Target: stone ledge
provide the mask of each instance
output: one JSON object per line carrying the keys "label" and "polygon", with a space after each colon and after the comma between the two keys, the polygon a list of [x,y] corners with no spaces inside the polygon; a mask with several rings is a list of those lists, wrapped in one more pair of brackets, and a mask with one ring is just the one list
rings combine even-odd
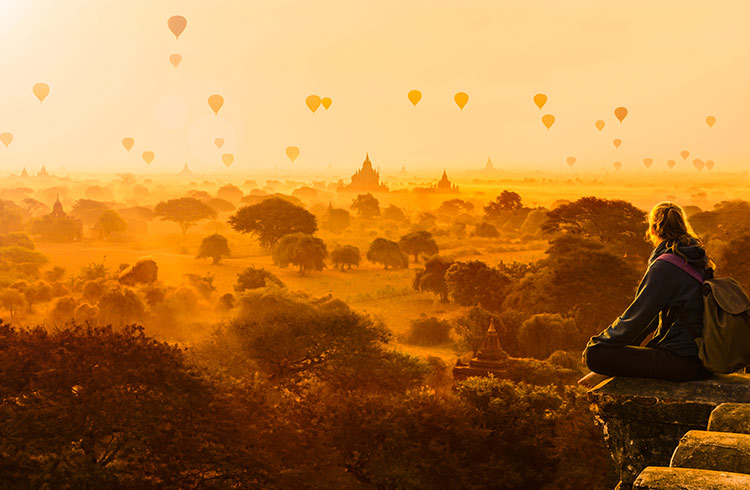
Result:
{"label": "stone ledge", "polygon": [[643,470],[634,483],[632,489],[642,490],[737,490],[750,488],[750,475],[719,471],[682,468],[677,468],[650,466]]}
{"label": "stone ledge", "polygon": [[683,436],[674,452],[670,463],[671,467],[703,469],[748,474],[750,473],[750,435],[725,432],[715,432],[692,430]]}
{"label": "stone ledge", "polygon": [[750,434],[750,399],[745,403],[722,403],[713,410],[709,419],[708,427],[708,431],[730,432],[746,434]]}

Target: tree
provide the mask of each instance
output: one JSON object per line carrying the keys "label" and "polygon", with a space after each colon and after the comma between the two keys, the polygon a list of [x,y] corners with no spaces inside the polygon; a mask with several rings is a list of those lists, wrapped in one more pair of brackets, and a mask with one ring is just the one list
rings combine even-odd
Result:
{"label": "tree", "polygon": [[408,254],[414,254],[414,262],[418,263],[419,254],[424,254],[430,256],[438,253],[438,247],[431,233],[427,231],[419,231],[410,233],[401,237],[398,243],[402,251]]}
{"label": "tree", "polygon": [[410,327],[405,342],[410,344],[426,346],[435,345],[445,343],[450,341],[450,333],[451,327],[450,323],[445,320],[434,317],[428,317],[423,313],[420,317],[410,321]]}
{"label": "tree", "polygon": [[238,274],[234,288],[236,292],[266,287],[272,285],[274,285],[282,288],[285,287],[284,283],[272,273],[262,268],[248,267]]}
{"label": "tree", "polygon": [[305,233],[295,233],[282,236],[275,244],[272,251],[272,257],[275,264],[282,268],[286,268],[290,263],[299,267],[299,273],[304,276],[306,272],[313,270],[322,270],[325,266],[324,260],[328,254],[325,244],[321,239]]}
{"label": "tree", "polygon": [[371,219],[380,215],[379,201],[370,193],[358,195],[351,204],[351,209],[355,210],[360,218]]}
{"label": "tree", "polygon": [[504,213],[517,211],[523,208],[521,196],[517,193],[512,191],[504,190],[495,200],[490,202],[484,207],[485,215],[490,219],[501,216]]}
{"label": "tree", "polygon": [[302,207],[291,203],[284,199],[273,197],[252,205],[240,208],[234,215],[229,218],[229,222],[233,229],[241,233],[252,233],[256,235],[261,245],[266,248],[271,248],[282,236],[295,233],[312,234],[317,230],[316,220],[314,215]]}
{"label": "tree", "polygon": [[96,223],[95,228],[105,240],[109,239],[112,233],[125,231],[128,225],[118,212],[110,209],[107,209],[102,212]]}
{"label": "tree", "polygon": [[526,356],[544,360],[557,350],[565,350],[575,348],[580,337],[575,322],[572,318],[566,318],[559,314],[541,313],[534,316],[523,322],[517,337],[519,350]]}
{"label": "tree", "polygon": [[456,262],[450,266],[445,276],[449,294],[457,303],[466,306],[480,306],[491,311],[499,311],[506,294],[510,287],[512,282],[510,278],[499,270],[488,266],[483,262],[474,260],[467,262]]}
{"label": "tree", "polygon": [[143,303],[133,290],[126,288],[112,288],[101,296],[97,304],[101,315],[101,322],[104,324],[110,324],[116,326],[122,326],[142,320],[145,313],[145,309]]}
{"label": "tree", "polygon": [[343,246],[338,246],[331,251],[331,258],[333,265],[343,271],[345,265],[347,269],[351,269],[352,265],[359,267],[361,258],[359,249],[357,247],[350,245],[345,245]]}
{"label": "tree", "polygon": [[392,204],[385,208],[382,212],[382,218],[387,220],[398,221],[405,221],[407,220],[406,216],[403,211],[399,208]]}
{"label": "tree", "polygon": [[413,288],[422,291],[429,291],[439,295],[442,302],[448,302],[448,289],[445,277],[447,271],[453,263],[453,261],[436,255],[426,261],[424,269],[417,269],[413,283]]}
{"label": "tree", "polygon": [[340,209],[329,207],[326,212],[325,218],[321,224],[321,227],[334,233],[339,233],[350,226],[350,213],[344,209]]}
{"label": "tree", "polygon": [[717,268],[717,275],[730,276],[734,278],[742,284],[747,289],[750,285],[750,261],[745,252],[750,244],[750,234],[746,231],[730,238],[730,239],[717,248],[717,261],[719,265]]}
{"label": "tree", "polygon": [[382,238],[376,238],[370,245],[367,254],[367,259],[372,262],[383,264],[386,270],[390,266],[394,268],[408,268],[408,258],[401,250],[399,246],[396,242]]}
{"label": "tree", "polygon": [[89,226],[95,226],[103,212],[111,208],[106,203],[90,199],[79,199],[74,203],[70,214],[75,218],[79,219]]}
{"label": "tree", "polygon": [[218,189],[216,197],[234,203],[238,203],[244,196],[244,192],[236,186],[232,184],[226,184]]}
{"label": "tree", "polygon": [[0,200],[0,233],[5,234],[20,231],[23,227],[23,223],[25,216],[24,210],[12,201]]}
{"label": "tree", "polygon": [[488,222],[482,222],[475,225],[475,230],[473,235],[480,237],[487,238],[495,238],[499,237],[499,233],[496,227]]}
{"label": "tree", "polygon": [[463,213],[470,213],[474,210],[474,206],[471,202],[458,199],[452,199],[443,202],[436,211],[438,215],[442,216],[455,217]]}
{"label": "tree", "polygon": [[7,310],[11,317],[11,318],[15,318],[16,314],[20,308],[27,304],[23,293],[15,289],[9,288],[0,289],[0,306]]}
{"label": "tree", "polygon": [[203,239],[201,243],[197,258],[204,258],[208,257],[212,258],[214,264],[219,264],[222,258],[231,256],[231,252],[229,248],[227,239],[223,236],[218,234],[213,234]]}
{"label": "tree", "polygon": [[188,229],[200,221],[211,219],[216,217],[216,211],[200,200],[192,197],[184,197],[176,199],[172,199],[165,202],[158,203],[155,208],[155,215],[161,219],[173,221],[180,225],[183,235],[185,235]]}

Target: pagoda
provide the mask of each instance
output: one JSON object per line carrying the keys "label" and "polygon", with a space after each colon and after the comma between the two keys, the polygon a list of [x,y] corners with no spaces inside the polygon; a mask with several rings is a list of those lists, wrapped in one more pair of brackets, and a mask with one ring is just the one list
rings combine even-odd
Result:
{"label": "pagoda", "polygon": [[388,192],[388,187],[385,185],[380,183],[380,175],[378,171],[374,169],[369,158],[369,153],[368,153],[362,165],[362,168],[355,173],[351,178],[351,183],[340,188],[339,190],[347,191],[384,192]]}
{"label": "pagoda", "polygon": [[436,188],[437,191],[440,192],[454,193],[459,191],[458,186],[453,185],[448,178],[446,170],[444,169],[441,180],[437,183]]}
{"label": "pagoda", "polygon": [[474,376],[487,376],[492,373],[498,377],[504,377],[508,369],[509,355],[501,348],[493,318],[491,322],[484,339],[483,344],[476,357],[471,359],[468,365],[464,364],[459,360],[453,370],[454,381],[465,379]]}

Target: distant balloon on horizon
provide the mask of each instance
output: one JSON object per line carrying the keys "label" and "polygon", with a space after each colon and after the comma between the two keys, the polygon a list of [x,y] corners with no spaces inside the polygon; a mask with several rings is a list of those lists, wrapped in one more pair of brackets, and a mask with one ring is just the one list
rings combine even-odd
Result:
{"label": "distant balloon on horizon", "polygon": [[650,168],[651,167],[653,163],[653,159],[649,158],[645,158],[643,161],[644,165],[646,168]]}
{"label": "distant balloon on horizon", "polygon": [[538,94],[534,95],[533,100],[535,104],[539,109],[541,111],[543,107],[546,103],[548,99],[548,97],[544,94],[539,93],[541,94]]}
{"label": "distant balloon on horizon", "polygon": [[709,127],[712,128],[716,122],[716,118],[713,116],[710,116],[706,117],[706,122]]}
{"label": "distant balloon on horizon", "polygon": [[33,92],[35,96],[39,99],[40,103],[44,101],[44,100],[48,95],[50,91],[49,85],[40,81],[33,86]]}
{"label": "distant balloon on horizon", "polygon": [[409,100],[413,105],[414,106],[416,106],[419,101],[420,101],[422,97],[422,93],[418,90],[415,89],[408,92],[407,96]]}
{"label": "distant balloon on horizon", "polygon": [[317,95],[309,95],[305,100],[305,102],[308,108],[314,113],[318,109],[322,102],[321,98]]}
{"label": "distant balloon on horizon", "polygon": [[601,132],[605,126],[605,121],[601,120],[597,120],[595,123],[595,127]]}
{"label": "distant balloon on horizon", "polygon": [[222,155],[222,160],[224,164],[228,167],[233,163],[234,159],[234,155],[229,153]]}
{"label": "distant balloon on horizon", "polygon": [[622,123],[624,119],[628,114],[628,112],[627,108],[623,107],[617,107],[614,111],[614,113],[617,119]]}
{"label": "distant balloon on horizon", "polygon": [[676,161],[674,160],[668,160],[667,162],[667,166],[671,169],[673,169],[675,167],[676,163]]}
{"label": "distant balloon on horizon", "polygon": [[711,170],[714,166],[714,161],[712,160],[707,160],[705,163],[706,168],[709,170]]}
{"label": "distant balloon on horizon", "polygon": [[153,161],[155,156],[153,152],[151,151],[144,151],[142,155],[143,160],[149,165]]}
{"label": "distant balloon on horizon", "polygon": [[568,156],[566,160],[568,165],[571,167],[573,167],[576,162],[576,157],[572,156]]}
{"label": "distant balloon on horizon", "polygon": [[179,54],[170,54],[169,59],[170,62],[176,69],[182,60],[182,56]]}
{"label": "distant balloon on horizon", "polygon": [[324,108],[326,111],[330,107],[332,103],[332,99],[329,97],[324,97],[322,98],[321,99],[321,104]]}
{"label": "distant balloon on horizon", "polygon": [[555,116],[550,114],[545,114],[542,118],[542,122],[544,126],[549,130],[554,123],[555,121]]}
{"label": "distant balloon on horizon", "polygon": [[464,92],[459,92],[454,95],[454,100],[458,107],[462,110],[468,102],[469,98],[468,94]]}
{"label": "distant balloon on horizon", "polygon": [[285,152],[287,156],[291,161],[293,163],[299,155],[300,154],[300,150],[298,147],[294,146],[290,146],[286,148]]}
{"label": "distant balloon on horizon", "polygon": [[613,143],[615,147],[615,148],[619,148],[621,146],[622,142],[622,140],[620,139],[615,139],[614,138]]}
{"label": "distant balloon on horizon", "polygon": [[217,116],[220,109],[221,109],[224,103],[224,100],[222,96],[218,94],[214,94],[208,97],[208,104],[213,111]]}
{"label": "distant balloon on horizon", "polygon": [[680,152],[681,157],[685,160],[689,157],[690,153],[689,151],[685,150],[684,150]]}
{"label": "distant balloon on horizon", "polygon": [[0,142],[2,142],[7,148],[13,140],[13,134],[8,132],[3,132],[5,133],[0,134]]}
{"label": "distant balloon on horizon", "polygon": [[224,139],[222,138],[215,138],[214,141],[215,146],[219,149],[221,149],[224,144]]}
{"label": "distant balloon on horizon", "polygon": [[620,170],[622,166],[622,162],[618,161],[616,161],[613,163],[613,167],[616,169],[614,170]]}
{"label": "distant balloon on horizon", "polygon": [[187,22],[185,17],[178,15],[168,18],[168,26],[171,32],[175,35],[176,39],[179,39],[179,37],[185,29]]}
{"label": "distant balloon on horizon", "polygon": [[694,167],[699,171],[700,171],[704,168],[705,164],[701,159],[694,159],[693,164]]}
{"label": "distant balloon on horizon", "polygon": [[132,148],[134,145],[134,139],[131,137],[126,137],[122,139],[122,144],[127,151],[129,152]]}

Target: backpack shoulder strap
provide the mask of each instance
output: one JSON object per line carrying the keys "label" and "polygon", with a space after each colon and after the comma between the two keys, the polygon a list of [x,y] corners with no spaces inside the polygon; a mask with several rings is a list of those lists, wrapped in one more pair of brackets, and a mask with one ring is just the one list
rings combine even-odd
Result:
{"label": "backpack shoulder strap", "polygon": [[687,261],[678,256],[674,254],[668,253],[663,253],[654,260],[662,260],[669,263],[674,265],[681,269],[687,273],[701,284],[705,281],[701,273],[693,267],[688,265]]}

